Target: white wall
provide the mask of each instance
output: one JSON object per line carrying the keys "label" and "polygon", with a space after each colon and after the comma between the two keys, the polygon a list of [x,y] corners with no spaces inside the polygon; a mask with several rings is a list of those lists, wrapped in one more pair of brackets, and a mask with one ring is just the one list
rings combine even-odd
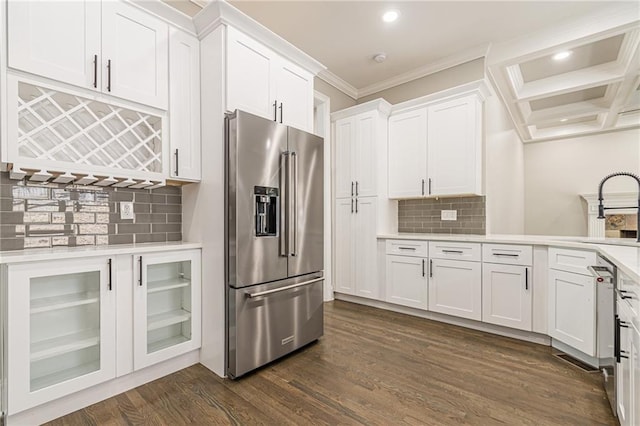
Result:
{"label": "white wall", "polygon": [[524,151],[522,142],[513,127],[512,122],[500,98],[493,92],[485,101],[485,159],[484,164],[486,204],[486,226],[487,234],[523,234],[525,229],[524,218],[525,213],[524,178]]}
{"label": "white wall", "polygon": [[[529,234],[587,236],[587,222],[586,203],[579,197],[581,193],[597,193],[598,185],[603,177],[613,172],[624,171],[640,174],[640,129],[629,130],[581,137],[526,144],[524,148],[525,172],[525,232]],[[619,177],[608,181],[605,187],[605,206],[607,192],[616,192],[637,191],[637,185],[632,178]]]}

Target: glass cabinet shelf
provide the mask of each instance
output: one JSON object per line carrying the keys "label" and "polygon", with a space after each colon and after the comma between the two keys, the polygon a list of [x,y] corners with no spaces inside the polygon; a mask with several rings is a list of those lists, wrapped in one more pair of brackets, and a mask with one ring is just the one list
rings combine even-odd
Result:
{"label": "glass cabinet shelf", "polygon": [[100,369],[100,362],[96,360],[61,370],[57,370],[49,374],[42,376],[32,378],[31,383],[31,390],[34,391],[41,389],[82,376]]}
{"label": "glass cabinet shelf", "polygon": [[100,294],[96,291],[89,291],[91,292],[76,293],[45,297],[38,298],[31,301],[31,307],[30,312],[32,314],[68,308],[88,304],[99,303]]}
{"label": "glass cabinet shelf", "polygon": [[191,281],[187,279],[180,277],[175,277],[175,278],[153,281],[148,283],[148,294],[175,289],[186,287],[190,285]]}
{"label": "glass cabinet shelf", "polygon": [[187,321],[191,318],[191,313],[182,309],[179,309],[148,316],[148,325],[147,330],[151,331],[177,324]]}
{"label": "glass cabinet shelf", "polygon": [[99,343],[99,329],[94,329],[90,330],[85,330],[80,332],[31,343],[31,361],[38,361],[46,359],[98,345]]}

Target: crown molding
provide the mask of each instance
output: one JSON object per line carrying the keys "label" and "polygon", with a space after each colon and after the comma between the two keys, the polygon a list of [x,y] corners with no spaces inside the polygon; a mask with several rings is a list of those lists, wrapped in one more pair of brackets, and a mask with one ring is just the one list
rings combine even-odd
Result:
{"label": "crown molding", "polygon": [[480,58],[485,57],[489,48],[489,44],[484,44],[452,56],[447,57],[432,63],[374,84],[358,89],[358,98],[366,96],[397,86],[449,68]]}
{"label": "crown molding", "polygon": [[315,75],[326,68],[325,66],[295,46],[273,32],[258,22],[251,18],[223,0],[217,0],[210,3],[206,6],[197,14],[193,17],[196,32],[201,40],[221,24],[232,26],[251,37],[264,44],[277,53]]}
{"label": "crown molding", "polygon": [[484,78],[437,92],[392,105],[391,110],[392,114],[409,111],[417,108],[421,108],[430,103],[435,101],[439,102],[455,98],[472,94],[476,95],[482,103],[487,97],[491,96],[491,92]]}
{"label": "crown molding", "polygon": [[358,89],[353,86],[327,69],[323,69],[317,76],[324,81],[345,94],[355,100],[357,100],[358,96]]}
{"label": "crown molding", "polygon": [[335,112],[331,114],[331,120],[332,122],[343,118],[353,116],[365,112],[378,111],[384,115],[389,116],[392,108],[392,104],[381,98],[380,98],[360,104]]}
{"label": "crown molding", "polygon": [[161,1],[137,0],[127,0],[128,3],[138,8],[142,9],[146,12],[192,35],[196,34],[195,27],[191,17]]}

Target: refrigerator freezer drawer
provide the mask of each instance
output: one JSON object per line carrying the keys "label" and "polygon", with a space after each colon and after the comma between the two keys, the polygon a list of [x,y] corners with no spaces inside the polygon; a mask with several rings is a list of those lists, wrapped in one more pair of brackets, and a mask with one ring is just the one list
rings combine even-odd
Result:
{"label": "refrigerator freezer drawer", "polygon": [[229,288],[228,375],[232,378],[236,378],[246,373],[285,355],[321,337],[323,333],[323,278],[311,277],[307,276],[303,279],[281,281],[276,283],[237,289]]}

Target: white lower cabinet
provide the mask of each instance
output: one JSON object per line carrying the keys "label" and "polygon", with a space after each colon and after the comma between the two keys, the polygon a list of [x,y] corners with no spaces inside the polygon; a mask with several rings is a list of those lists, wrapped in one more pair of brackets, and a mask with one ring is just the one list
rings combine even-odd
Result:
{"label": "white lower cabinet", "polygon": [[392,255],[386,255],[386,301],[392,303],[422,309],[428,309],[427,297],[428,293],[427,287],[426,268],[427,259],[423,257],[415,257]]}
{"label": "white lower cabinet", "polygon": [[200,347],[201,336],[200,295],[200,252],[195,250],[177,252],[150,254],[137,256],[138,270],[138,277],[134,284],[134,369],[139,369],[193,350]]}
{"label": "white lower cabinet", "polygon": [[[441,259],[430,259],[428,305],[430,311],[476,320],[482,320],[482,285],[481,262],[476,262]],[[431,246],[428,251],[431,253]]]}
{"label": "white lower cabinet", "polygon": [[632,330],[632,335],[630,353],[630,372],[632,387],[632,393],[630,397],[631,405],[630,404],[631,424],[637,425],[640,424],[640,330],[634,326]]}
{"label": "white lower cabinet", "polygon": [[112,259],[103,257],[8,265],[7,316],[8,413],[13,414],[114,378],[116,373],[116,327],[115,323],[116,299],[112,278]]}
{"label": "white lower cabinet", "polygon": [[596,328],[595,281],[593,277],[549,268],[548,335],[590,356],[596,356]]}
{"label": "white lower cabinet", "polygon": [[152,254],[105,256],[10,264],[3,267],[7,296],[7,354],[8,414],[12,415],[102,383],[159,362],[199,348],[201,339],[200,294],[200,249],[157,252]]}
{"label": "white lower cabinet", "polygon": [[379,298],[379,288],[376,264],[377,201],[376,197],[360,197],[336,200],[335,245],[335,292],[375,299]]}
{"label": "white lower cabinet", "polygon": [[482,321],[489,323],[528,331],[532,331],[532,294],[530,268],[526,266],[483,263],[482,302]]}

